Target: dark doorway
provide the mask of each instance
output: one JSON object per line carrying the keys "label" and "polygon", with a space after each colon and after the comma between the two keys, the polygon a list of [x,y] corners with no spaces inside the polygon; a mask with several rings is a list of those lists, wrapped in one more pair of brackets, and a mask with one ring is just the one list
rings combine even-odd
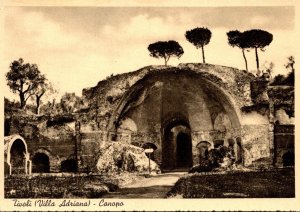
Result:
{"label": "dark doorway", "polygon": [[192,148],[190,132],[191,133],[190,127],[188,121],[183,117],[180,118],[181,115],[176,114],[177,117],[171,119],[163,124],[162,141],[162,161],[161,168],[164,170],[172,170],[178,168],[182,168],[186,169],[188,167],[192,166]]}
{"label": "dark doorway", "polygon": [[11,159],[12,174],[24,174],[25,172],[25,156],[26,150],[23,141],[18,139],[14,141],[10,151],[11,157],[10,161]]}
{"label": "dark doorway", "polygon": [[37,173],[46,173],[50,172],[50,167],[49,158],[46,154],[42,153],[36,153],[32,161],[32,172]]}
{"label": "dark doorway", "polygon": [[68,159],[61,162],[61,172],[76,172],[77,170],[77,163],[75,159]]}
{"label": "dark doorway", "polygon": [[192,151],[191,138],[189,134],[180,132],[181,133],[178,133],[176,141],[176,160],[177,168],[184,168],[191,167],[192,165]]}

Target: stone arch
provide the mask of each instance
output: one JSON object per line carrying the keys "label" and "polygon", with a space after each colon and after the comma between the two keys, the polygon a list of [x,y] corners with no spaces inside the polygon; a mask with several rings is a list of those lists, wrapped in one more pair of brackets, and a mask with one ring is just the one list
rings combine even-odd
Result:
{"label": "stone arch", "polygon": [[24,139],[24,138],[19,135],[14,135],[10,136],[6,136],[4,140],[5,142],[4,153],[5,151],[5,161],[6,165],[5,165],[7,173],[4,173],[9,175],[14,174],[31,174],[31,165],[30,154],[28,153],[28,149],[27,144]]}
{"label": "stone arch", "polygon": [[176,117],[171,118],[163,123],[162,128],[163,133],[162,134],[162,167],[165,169],[171,169],[185,167],[192,167],[192,149],[191,132],[189,123],[183,115],[177,114]]}
{"label": "stone arch", "polygon": [[[240,94],[236,93],[237,90],[235,81],[225,82],[226,78],[220,78],[211,73],[200,73],[187,69],[183,70],[173,67],[174,71],[165,70],[163,71],[149,72],[137,78],[139,78],[123,95],[111,116],[108,125],[109,134],[117,134],[119,129],[121,130],[122,121],[129,117],[135,122],[138,127],[137,132],[132,135],[131,139],[156,142],[159,146],[160,160],[162,167],[176,168],[176,158],[174,155],[176,152],[176,145],[174,144],[169,151],[173,153],[174,159],[166,152],[166,140],[168,140],[169,132],[173,127],[181,125],[185,127],[189,130],[188,134],[192,137],[192,153],[194,163],[198,160],[198,156],[193,154],[198,151],[195,145],[202,140],[209,140],[213,145],[213,140],[218,140],[223,139],[227,147],[227,140],[233,137],[233,134],[238,134],[241,128],[240,119],[240,104],[243,100]],[[230,126],[223,132],[213,126],[218,116]],[[173,160],[172,164],[164,162]]]}
{"label": "stone arch", "polygon": [[35,173],[46,173],[50,172],[50,164],[48,155],[44,154],[45,153],[41,153],[37,152],[33,157],[32,162],[32,172]]}
{"label": "stone arch", "polygon": [[[46,171],[44,172],[53,172],[57,171],[57,163],[58,165],[60,160],[58,156],[54,156],[48,149],[44,148],[40,148],[35,151],[34,152],[31,157],[32,163],[33,163],[34,156],[37,154],[40,154],[45,156],[48,157],[49,162],[49,166],[49,170],[45,168]],[[46,164],[43,164],[47,167],[48,166],[47,164],[48,162],[44,161]],[[45,160],[47,159],[45,158],[44,158]],[[32,164],[33,166],[35,165],[33,164]],[[39,165],[42,166],[42,164]],[[35,172],[37,171],[36,169]],[[35,169],[34,167],[33,169]],[[40,172],[39,170],[38,172]]]}
{"label": "stone arch", "polygon": [[[242,100],[238,93],[230,93],[226,91],[229,90],[228,85],[225,84],[222,79],[217,76],[210,73],[198,73],[192,70],[188,69],[183,70],[179,69],[175,71],[169,71],[169,74],[180,74],[196,78],[194,79],[200,78],[203,82],[203,89],[207,92],[214,96],[219,101],[224,103],[224,109],[226,113],[230,115],[232,126],[236,128],[240,127],[240,110],[237,104],[235,104],[236,100],[241,101]],[[128,110],[132,100],[136,100],[134,107],[147,97],[147,92],[154,87],[161,86],[160,75],[168,74],[168,70],[164,70],[167,72],[159,72],[147,73],[137,81],[125,92],[115,110],[110,118],[108,125],[108,131],[115,131],[120,126],[120,122]],[[232,86],[236,86],[234,83]]]}
{"label": "stone arch", "polygon": [[72,157],[69,158],[61,161],[61,170],[59,171],[64,172],[77,172],[77,163],[76,159],[75,159]]}
{"label": "stone arch", "polygon": [[140,80],[137,82],[132,86],[126,92],[122,97],[116,109],[110,119],[108,125],[108,130],[110,131],[114,131],[118,129],[116,129],[120,124],[122,112],[123,114],[129,104],[132,98],[133,99],[138,98],[138,96],[141,92],[143,95],[143,89],[146,87],[141,84],[143,83],[138,83],[142,80]]}

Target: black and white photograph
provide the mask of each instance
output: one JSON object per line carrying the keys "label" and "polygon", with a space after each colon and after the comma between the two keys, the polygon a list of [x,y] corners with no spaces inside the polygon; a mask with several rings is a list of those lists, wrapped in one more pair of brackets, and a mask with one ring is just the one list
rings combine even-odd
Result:
{"label": "black and white photograph", "polygon": [[3,94],[2,136],[4,141],[1,145],[2,182],[0,210],[120,210],[222,210],[300,210],[297,199],[295,129],[296,123],[295,80],[296,52],[298,44],[296,33],[296,4],[293,0],[288,3],[267,1],[271,4],[241,4],[219,4],[200,3],[194,4],[151,1],[139,4],[135,1],[120,2],[108,1],[63,1],[59,3],[49,0],[37,3],[28,4],[23,1],[8,1],[1,6],[2,32],[1,83]]}

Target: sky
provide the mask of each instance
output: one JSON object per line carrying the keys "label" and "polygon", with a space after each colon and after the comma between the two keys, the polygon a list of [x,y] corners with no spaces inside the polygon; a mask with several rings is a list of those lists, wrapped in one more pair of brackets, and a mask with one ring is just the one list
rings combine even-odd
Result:
{"label": "sky", "polygon": [[[211,41],[205,48],[206,63],[234,67],[245,70],[244,61],[241,50],[228,45],[226,32],[233,30],[263,29],[273,34],[273,41],[263,52],[259,50],[259,58],[261,67],[270,62],[274,62],[274,75],[287,72],[283,65],[287,62],[287,57],[296,53],[296,45],[292,42],[296,38],[295,31],[295,12],[293,6],[278,6],[276,7],[4,7],[4,55],[0,65],[3,75],[8,71],[11,62],[21,57],[27,62],[37,64],[40,70],[54,85],[59,92],[59,96],[66,92],[74,92],[80,97],[83,88],[95,86],[99,81],[111,75],[133,71],[149,65],[164,65],[164,60],[150,57],[147,48],[149,44],[158,41],[177,40],[184,50],[184,54],[180,59],[171,58],[168,64],[176,66],[180,63],[197,63],[202,62],[201,51],[188,42],[184,35],[186,31],[198,27],[208,27],[212,33]],[[256,66],[254,50],[252,50],[246,53],[249,69],[255,73]],[[10,92],[8,86],[4,85],[4,93],[6,97],[19,99],[17,95]]]}

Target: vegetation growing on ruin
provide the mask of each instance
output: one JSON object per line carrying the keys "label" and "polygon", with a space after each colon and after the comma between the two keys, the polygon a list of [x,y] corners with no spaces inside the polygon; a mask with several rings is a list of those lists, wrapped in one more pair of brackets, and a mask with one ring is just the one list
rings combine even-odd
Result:
{"label": "vegetation growing on ruin", "polygon": [[273,80],[270,84],[270,85],[275,86],[281,85],[294,86],[295,78],[295,70],[294,63],[295,65],[295,60],[293,56],[289,56],[291,57],[288,57],[288,60],[285,66],[286,69],[288,73],[286,76],[281,74],[276,75]]}

